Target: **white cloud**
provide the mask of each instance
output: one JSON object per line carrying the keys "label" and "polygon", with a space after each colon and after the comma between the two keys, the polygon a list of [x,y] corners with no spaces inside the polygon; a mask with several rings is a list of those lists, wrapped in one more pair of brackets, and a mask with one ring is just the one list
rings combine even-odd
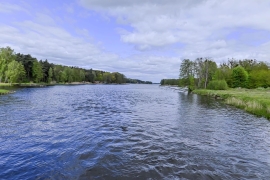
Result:
{"label": "white cloud", "polygon": [[16,5],[8,3],[1,2],[0,7],[0,12],[3,13],[10,13],[18,11],[25,11],[26,13],[26,10],[18,5]]}
{"label": "white cloud", "polygon": [[[0,21],[0,45],[5,46],[9,45],[18,52],[31,54],[39,59],[47,59],[51,62],[68,65],[73,65],[111,71],[119,71],[129,77],[158,82],[162,78],[177,78],[181,59],[186,58],[194,59],[198,57],[210,57],[219,62],[225,61],[229,58],[255,58],[259,60],[270,62],[270,0],[241,0],[236,2],[232,0],[148,0],[80,0],[80,4],[87,8],[79,10],[70,4],[63,4],[62,8],[65,16],[61,16],[61,10],[60,6],[57,12],[52,12],[45,6],[46,12],[42,11],[38,12],[31,9],[31,5],[23,6],[1,3],[0,12],[6,15],[14,15],[12,20],[16,19],[15,12],[30,12],[33,18],[22,21],[12,21],[8,24]],[[74,26],[78,21],[77,17],[83,17],[86,24],[88,19],[93,20],[94,16],[102,17],[105,23],[114,17],[119,26],[107,31],[117,31],[120,36],[119,40],[135,47],[138,51],[133,51],[129,54],[109,52],[101,46],[109,42],[94,42],[95,34],[91,34],[88,28]],[[73,30],[65,28],[72,26]],[[103,28],[101,23],[99,28]]]}
{"label": "white cloud", "polygon": [[162,47],[177,43],[185,44],[185,48],[178,51],[180,57],[196,58],[196,56],[212,56],[213,58],[224,59],[228,56],[247,57],[253,57],[260,51],[262,60],[267,61],[266,54],[270,56],[269,51],[262,51],[261,47],[252,48],[251,44],[256,42],[256,38],[251,39],[247,38],[247,41],[229,40],[226,36],[239,28],[250,29],[254,29],[255,33],[260,34],[259,30],[263,30],[270,34],[270,0],[241,0],[236,2],[232,0],[221,1],[217,0],[192,1],[166,0],[141,0],[137,1],[117,0],[112,1],[110,0],[80,0],[83,6],[101,13],[105,13],[118,19],[118,23],[129,25],[134,30],[126,31],[121,31],[121,41],[132,44],[140,50],[147,50],[159,47]]}
{"label": "white cloud", "polygon": [[[48,60],[53,63],[74,66],[78,66],[87,68],[91,68],[115,72],[117,71],[123,73],[128,77],[146,80],[151,80],[158,82],[163,76],[161,72],[171,71],[173,70],[163,65],[166,60],[170,65],[175,64],[178,66],[180,59],[176,64],[176,59],[168,60],[171,58],[151,56],[153,57],[143,56],[131,56],[127,58],[122,58],[116,54],[107,52],[96,44],[96,43],[89,41],[89,32],[85,29],[76,29],[81,36],[82,37],[75,37],[62,28],[57,26],[56,23],[50,22],[47,24],[30,21],[23,21],[15,24],[14,26],[0,25],[0,47],[10,46],[17,52],[26,54],[30,54],[38,59]],[[178,74],[178,68],[176,68],[174,73]],[[42,17],[47,17],[44,15],[39,15]]]}

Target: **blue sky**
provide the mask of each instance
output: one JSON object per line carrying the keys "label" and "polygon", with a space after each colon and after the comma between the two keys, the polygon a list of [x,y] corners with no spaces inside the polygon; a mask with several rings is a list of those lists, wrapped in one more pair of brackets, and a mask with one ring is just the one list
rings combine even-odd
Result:
{"label": "blue sky", "polygon": [[117,71],[123,73],[128,77],[158,82],[163,78],[177,78],[179,73],[179,67],[182,59],[187,58],[194,59],[198,57],[210,57],[217,62],[223,62],[232,57],[237,59],[252,58],[270,63],[270,0],[241,0],[236,3],[232,0],[219,1],[215,0],[169,0],[89,0],[24,0],[8,0],[10,1],[0,0],[0,47],[10,46],[17,52],[29,54],[40,59],[47,59],[53,63],[97,69],[113,72]]}

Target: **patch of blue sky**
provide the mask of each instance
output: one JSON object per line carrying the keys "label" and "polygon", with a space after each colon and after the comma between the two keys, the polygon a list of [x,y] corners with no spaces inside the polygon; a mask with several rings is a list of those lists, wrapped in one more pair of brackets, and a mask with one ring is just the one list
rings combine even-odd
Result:
{"label": "patch of blue sky", "polygon": [[257,29],[246,27],[240,27],[232,31],[226,35],[226,40],[231,40],[238,41],[245,44],[245,45],[252,46],[259,46],[265,43],[270,41],[270,31],[261,29]]}

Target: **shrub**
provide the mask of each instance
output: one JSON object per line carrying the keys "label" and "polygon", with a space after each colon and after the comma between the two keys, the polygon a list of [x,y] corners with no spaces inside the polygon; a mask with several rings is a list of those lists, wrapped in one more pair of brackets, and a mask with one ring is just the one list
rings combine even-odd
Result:
{"label": "shrub", "polygon": [[225,80],[212,80],[214,81],[210,81],[207,87],[207,89],[216,90],[224,90],[228,89],[228,86]]}

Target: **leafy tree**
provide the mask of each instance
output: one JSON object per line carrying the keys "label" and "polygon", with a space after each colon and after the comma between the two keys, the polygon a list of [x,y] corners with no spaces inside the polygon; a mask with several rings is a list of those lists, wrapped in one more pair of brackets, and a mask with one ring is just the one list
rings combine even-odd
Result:
{"label": "leafy tree", "polygon": [[7,48],[0,48],[0,82],[2,82],[4,80],[5,83],[7,81],[6,72],[8,69],[8,64],[14,60],[15,60],[15,55],[14,50],[9,47],[5,47]]}
{"label": "leafy tree", "polygon": [[73,69],[72,69],[69,67],[65,67],[63,72],[65,73],[66,77],[66,81],[70,83],[73,82]]}
{"label": "leafy tree", "polygon": [[99,71],[97,71],[96,74],[96,80],[101,82],[103,80],[103,76],[101,72]]}
{"label": "leafy tree", "polygon": [[103,82],[107,83],[111,83],[112,81],[112,77],[111,73],[107,72],[103,74]]}
{"label": "leafy tree", "polygon": [[12,61],[8,64],[8,68],[6,72],[6,76],[8,80],[9,83],[18,82],[20,76],[21,77],[25,75],[25,71],[23,65],[20,63],[14,60]]}
{"label": "leafy tree", "polygon": [[241,87],[243,88],[247,86],[248,76],[248,74],[246,70],[241,66],[238,66],[232,69],[232,85],[234,88],[237,87]]}
{"label": "leafy tree", "polygon": [[67,82],[67,76],[66,71],[60,71],[59,75],[60,73],[60,80],[59,81],[64,83]]}
{"label": "leafy tree", "polygon": [[84,70],[80,70],[79,72],[80,76],[80,81],[85,81],[85,71]]}
{"label": "leafy tree", "polygon": [[49,68],[48,77],[48,83],[51,83],[53,75],[53,71],[52,67]]}
{"label": "leafy tree", "polygon": [[38,83],[43,79],[43,75],[42,66],[38,61],[34,61],[33,64],[32,72],[33,76],[35,82]]}
{"label": "leafy tree", "polygon": [[270,70],[255,70],[251,71],[251,72],[249,76],[248,84],[248,88],[254,88],[263,87],[265,88],[270,87]]}
{"label": "leafy tree", "polygon": [[21,62],[23,64],[26,74],[26,78],[29,83],[33,78],[32,71],[34,61],[37,61],[37,59],[32,57],[32,56],[28,54],[29,55],[25,55],[18,53],[16,55],[16,61]]}

